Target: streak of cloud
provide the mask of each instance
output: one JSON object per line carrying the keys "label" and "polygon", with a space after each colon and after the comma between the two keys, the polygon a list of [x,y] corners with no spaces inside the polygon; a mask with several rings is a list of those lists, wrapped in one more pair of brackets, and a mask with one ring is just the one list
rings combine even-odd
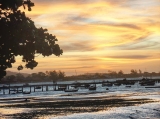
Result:
{"label": "streak of cloud", "polygon": [[126,55],[120,56],[122,55],[118,56],[107,56],[107,58],[111,58],[120,59],[146,59],[151,57],[152,56],[144,55]]}

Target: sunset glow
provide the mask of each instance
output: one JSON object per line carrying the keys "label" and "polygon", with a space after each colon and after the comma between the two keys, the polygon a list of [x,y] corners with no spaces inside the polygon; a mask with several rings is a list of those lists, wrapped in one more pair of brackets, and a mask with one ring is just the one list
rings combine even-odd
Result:
{"label": "sunset glow", "polygon": [[[142,71],[155,72],[160,72],[160,4],[160,0],[92,0],[32,0],[35,4],[30,13],[26,10],[20,8],[25,11],[26,15],[32,19],[37,27],[47,28],[48,32],[56,36],[58,40],[57,45],[58,43],[65,53],[59,57],[54,56],[46,57],[45,58],[37,54],[36,60],[39,63],[37,67],[32,70],[26,69],[20,71],[26,73],[43,72],[51,70],[59,70],[63,71],[68,75],[75,75],[75,69],[77,72],[77,74],[90,73],[105,73],[109,70],[117,71],[121,70],[127,73],[132,69],[141,69]],[[13,71],[17,71],[17,67],[19,64],[23,64],[20,57],[17,57],[17,63],[13,64],[13,68],[7,70]]]}

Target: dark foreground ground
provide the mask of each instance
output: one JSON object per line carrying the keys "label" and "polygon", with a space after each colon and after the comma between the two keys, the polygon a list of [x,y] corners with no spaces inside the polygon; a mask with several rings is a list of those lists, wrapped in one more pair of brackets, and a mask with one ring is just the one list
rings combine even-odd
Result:
{"label": "dark foreground ground", "polygon": [[53,117],[63,115],[67,115],[75,113],[94,112],[96,112],[104,110],[108,110],[112,108],[113,107],[122,107],[138,105],[146,103],[156,102],[154,100],[148,99],[130,99],[114,97],[107,99],[109,98],[99,97],[99,98],[95,98],[83,100],[67,100],[55,101],[51,100],[39,101],[32,100],[24,101],[13,103],[9,103],[1,104],[0,106],[0,110],[3,111],[4,109],[8,109],[11,111],[18,109],[21,110],[28,109],[27,111],[23,111],[18,113],[0,113],[0,118],[7,119],[33,119],[44,118],[47,116],[51,116]]}

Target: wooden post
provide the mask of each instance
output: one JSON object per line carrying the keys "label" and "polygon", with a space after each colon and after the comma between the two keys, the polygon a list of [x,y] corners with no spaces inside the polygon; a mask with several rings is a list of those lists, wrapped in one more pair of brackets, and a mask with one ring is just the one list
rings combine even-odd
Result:
{"label": "wooden post", "polygon": [[43,84],[42,86],[42,93],[43,91]]}
{"label": "wooden post", "polygon": [[56,91],[57,84],[56,86],[55,84],[55,89],[54,90]]}
{"label": "wooden post", "polygon": [[58,84],[58,88],[59,90],[59,86]]}
{"label": "wooden post", "polygon": [[31,85],[30,87],[30,93],[31,91]]}
{"label": "wooden post", "polygon": [[10,83],[9,85],[9,95],[10,93]]}
{"label": "wooden post", "polygon": [[23,85],[22,87],[22,94],[23,92]]}
{"label": "wooden post", "polygon": [[54,89],[54,82],[53,84],[53,91]]}
{"label": "wooden post", "polygon": [[3,94],[5,94],[4,87],[3,88]]}
{"label": "wooden post", "polygon": [[34,93],[35,91],[35,85],[34,87]]}
{"label": "wooden post", "polygon": [[46,86],[46,91],[48,91],[48,86]]}

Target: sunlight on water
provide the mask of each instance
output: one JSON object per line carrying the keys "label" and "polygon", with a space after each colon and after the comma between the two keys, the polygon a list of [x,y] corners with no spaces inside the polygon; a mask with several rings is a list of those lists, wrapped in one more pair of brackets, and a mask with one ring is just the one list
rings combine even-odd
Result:
{"label": "sunlight on water", "polygon": [[159,119],[160,117],[160,103],[153,103],[151,104],[145,104],[138,106],[121,107],[115,108],[109,109],[111,110],[97,112],[91,113],[72,114],[72,115],[65,116],[51,117],[47,119]]}
{"label": "sunlight on water", "polygon": [[[149,99],[158,100],[159,102],[153,103],[149,103],[140,105],[132,106],[125,107],[109,108],[105,111],[96,112],[92,113],[88,113],[70,114],[65,114],[65,116],[59,116],[55,117],[51,115],[50,115],[44,118],[49,119],[116,119],[158,119],[160,118],[160,92],[159,88],[145,88],[145,86],[140,86],[139,83],[135,83],[135,84],[128,88],[124,85],[108,87],[107,86],[108,90],[106,90],[106,87],[102,87],[102,84],[97,84],[97,89],[92,91],[87,89],[81,88],[76,92],[53,91],[46,91],[46,87],[42,88],[45,90],[44,91],[43,93],[41,89],[37,89],[36,92],[32,92],[31,94],[11,94],[9,95],[7,91],[5,93],[7,94],[3,95],[2,89],[0,92],[0,100],[1,98],[4,103],[3,99],[8,98],[12,98],[31,97],[35,99],[31,101],[37,101],[42,102],[48,100],[48,101],[71,100],[88,100],[101,98],[103,97],[109,99],[115,97],[129,99],[144,99],[148,98]],[[9,109],[4,109],[0,110],[1,114],[10,113],[18,113],[22,112],[29,111],[29,109],[27,110],[22,108],[20,109],[15,110]],[[27,87],[23,90],[30,91],[29,87]],[[53,90],[53,86],[49,86],[49,90]],[[160,83],[156,83],[155,86],[160,86]],[[46,82],[47,85],[51,82]],[[6,104],[10,102],[11,101],[7,101]],[[69,83],[73,83],[71,82],[66,82]],[[16,84],[19,85],[23,85],[21,84]],[[57,83],[61,83],[63,82],[59,82]],[[11,103],[13,102],[12,100]]]}
{"label": "sunlight on water", "polygon": [[[87,89],[81,89],[81,88],[77,91],[79,92],[76,92],[72,93],[74,92],[67,93],[63,91],[52,91],[50,90],[53,90],[53,86],[50,86],[49,89],[50,91],[44,91],[47,89],[44,87],[43,86],[44,92],[41,91],[41,89],[37,89],[36,92],[33,92],[30,94],[10,94],[9,96],[8,91],[7,89],[5,92],[6,95],[3,95],[3,91],[0,91],[0,98],[4,98],[21,97],[44,97],[45,94],[45,97],[51,97],[58,98],[56,97],[60,98],[58,97],[65,98],[73,96],[72,97],[76,96],[75,97],[79,96],[82,97],[82,96],[84,97],[93,96],[91,95],[96,96],[104,96],[102,95],[106,96],[106,93],[108,96],[113,95],[119,95],[123,96],[123,94],[130,93],[128,94],[138,93],[138,92],[142,93],[146,93],[156,91],[160,89],[156,88],[158,89],[147,89],[143,86],[140,86],[137,82],[136,84],[131,86],[131,88],[126,88],[125,85],[117,86],[108,87],[109,90],[106,90],[106,87],[102,87],[102,85],[101,84],[97,84],[97,90],[95,91],[90,91]],[[30,90],[29,87],[24,88],[25,91],[29,91]],[[50,82],[46,82],[46,84],[52,83]],[[156,86],[160,85],[160,84],[156,84]],[[69,83],[72,83],[73,81],[72,82],[70,81]],[[16,84],[19,85],[23,85],[21,84]],[[97,83],[99,81],[98,79]],[[87,82],[92,82],[90,81],[89,81]],[[61,83],[60,81],[59,84]],[[40,82],[39,84],[41,84]],[[32,90],[33,91],[33,87]]]}

